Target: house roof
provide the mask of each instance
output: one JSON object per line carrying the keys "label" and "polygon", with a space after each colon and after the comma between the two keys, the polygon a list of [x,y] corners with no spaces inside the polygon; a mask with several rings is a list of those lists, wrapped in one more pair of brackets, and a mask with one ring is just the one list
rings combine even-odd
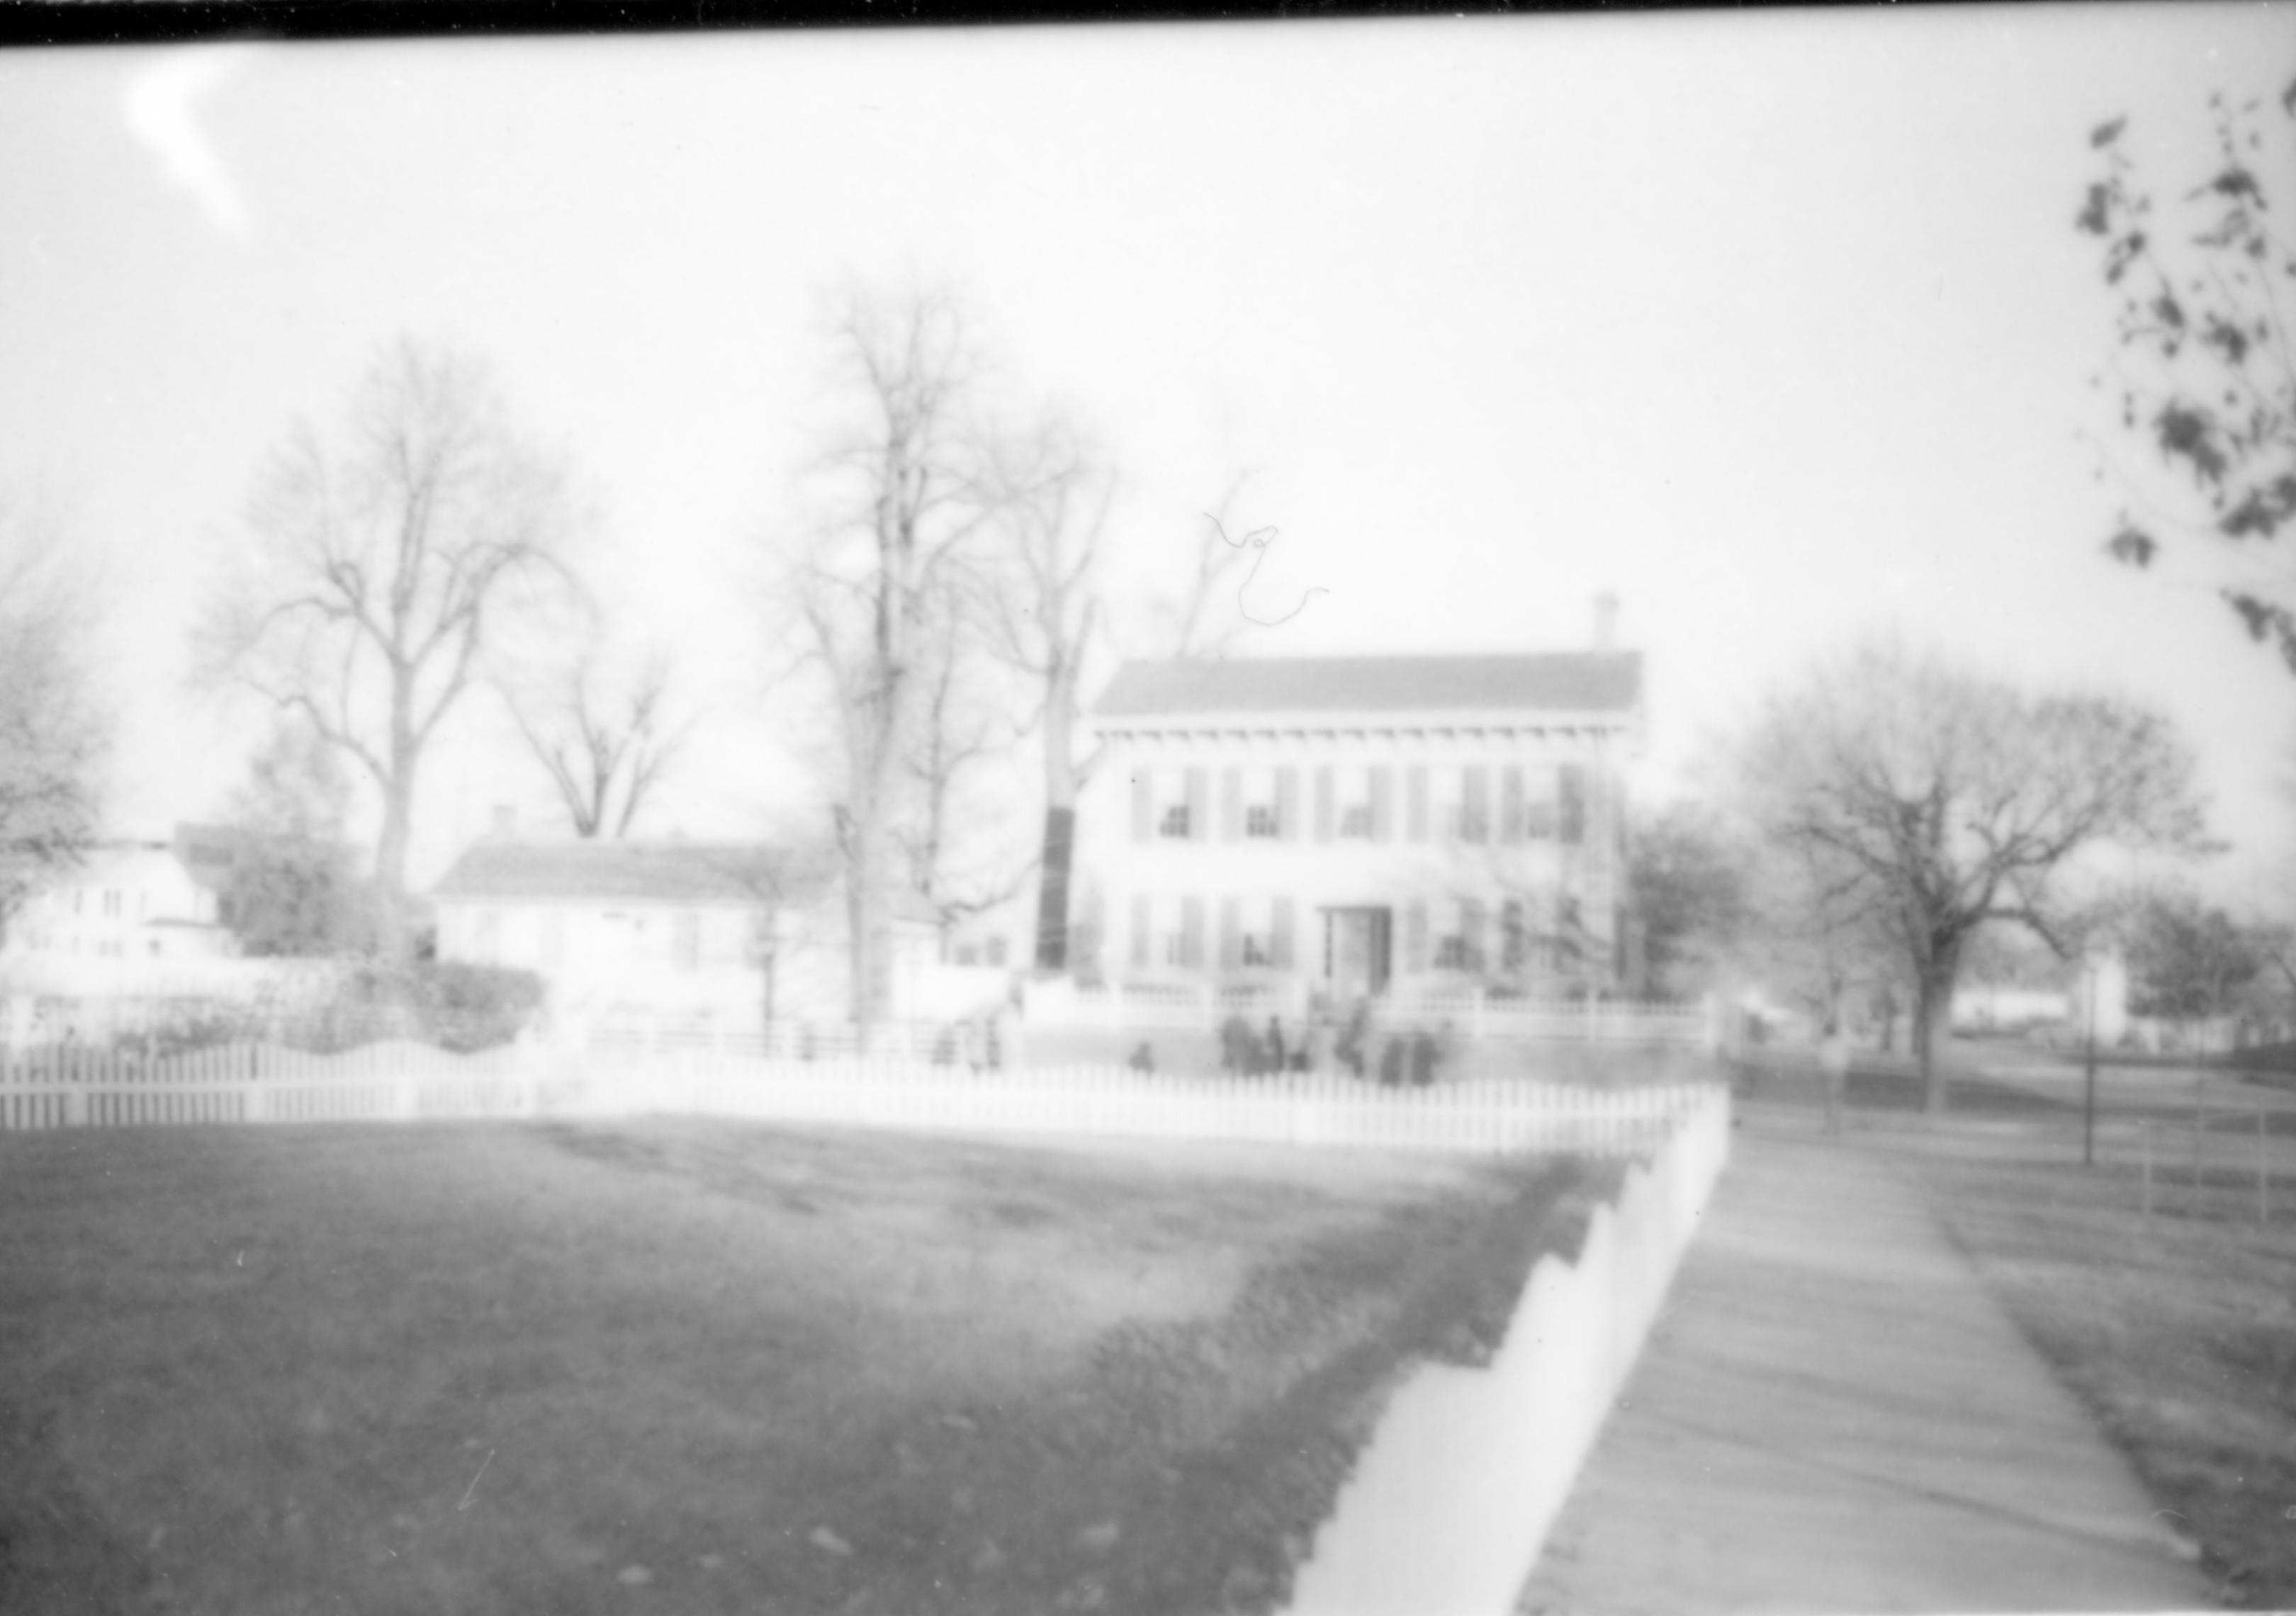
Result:
{"label": "house roof", "polygon": [[1120,667],[1094,710],[1098,718],[1255,713],[1544,712],[1631,715],[1641,701],[1642,658],[1638,652],[1501,655],[1362,657],[1128,662]]}
{"label": "house roof", "polygon": [[491,839],[472,844],[431,891],[434,899],[507,899],[755,905],[775,895],[798,899],[816,895],[824,883],[817,875],[808,875],[785,851],[760,844],[627,841],[527,841]]}

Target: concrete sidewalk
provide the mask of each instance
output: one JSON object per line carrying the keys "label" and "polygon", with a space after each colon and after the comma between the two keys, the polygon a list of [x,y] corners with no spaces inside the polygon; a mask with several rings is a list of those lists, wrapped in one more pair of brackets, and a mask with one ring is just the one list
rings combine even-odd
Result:
{"label": "concrete sidewalk", "polygon": [[1644,1354],[1551,1536],[1518,1610],[1526,1616],[1734,1612],[1799,1612],[2193,1610],[2214,1604],[2193,1555],[2159,1519],[2131,1472],[1948,1243],[1915,1188],[1884,1155],[1816,1134],[1810,1114],[1754,1109],[1735,1138],[1734,1159]]}

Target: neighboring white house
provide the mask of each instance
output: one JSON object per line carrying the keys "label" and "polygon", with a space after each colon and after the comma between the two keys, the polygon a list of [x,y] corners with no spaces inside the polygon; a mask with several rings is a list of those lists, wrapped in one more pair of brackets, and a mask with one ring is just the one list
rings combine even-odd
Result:
{"label": "neighboring white house", "polygon": [[[752,1024],[758,1019],[833,1023],[846,1018],[848,975],[842,898],[832,880],[804,874],[779,850],[758,844],[667,841],[542,841],[495,836],[472,844],[432,890],[440,960],[530,969],[549,982],[554,1012],[582,1017],[626,1011],[694,1013]],[[891,972],[894,1020],[947,1015],[934,928],[922,914],[897,917]]]}
{"label": "neighboring white house", "polygon": [[194,877],[176,849],[167,843],[120,842],[99,847],[78,868],[65,872],[28,899],[10,922],[0,951],[15,959],[137,961],[222,957],[236,951],[232,932],[218,919],[214,894]]}
{"label": "neighboring white house", "polygon": [[1644,725],[1641,655],[1609,649],[1607,611],[1594,651],[1537,655],[1379,657],[1134,663],[1121,667],[1086,722],[1103,751],[1078,805],[1072,959],[1080,979],[1127,983],[1252,983],[1353,996],[1473,985],[1538,992],[1616,985],[1624,972],[1624,765],[1640,751]]}

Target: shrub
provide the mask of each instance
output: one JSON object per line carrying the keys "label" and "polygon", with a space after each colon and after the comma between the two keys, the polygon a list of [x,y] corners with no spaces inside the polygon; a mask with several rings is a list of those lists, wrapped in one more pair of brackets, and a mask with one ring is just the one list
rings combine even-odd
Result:
{"label": "shrub", "polygon": [[542,978],[523,970],[459,963],[418,962],[398,965],[364,964],[345,975],[332,1000],[320,1010],[316,1041],[334,1049],[387,1038],[404,1038],[466,1053],[512,1042],[542,1006],[545,991]]}

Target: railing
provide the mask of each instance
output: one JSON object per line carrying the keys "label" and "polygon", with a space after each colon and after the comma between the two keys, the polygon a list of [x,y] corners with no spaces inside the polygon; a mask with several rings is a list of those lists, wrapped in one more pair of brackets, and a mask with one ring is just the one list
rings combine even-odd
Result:
{"label": "railing", "polygon": [[1422,1090],[1388,1090],[1339,1078],[1296,1074],[1259,1079],[1142,1073],[1111,1066],[992,1072],[888,1059],[791,1062],[706,1053],[578,1059],[507,1050],[465,1056],[402,1042],[330,1056],[245,1045],[144,1062],[80,1053],[0,1062],[0,1130],[67,1127],[690,1114],[869,1127],[1272,1143],[1305,1146],[1411,1149],[1485,1153],[1563,1151],[1615,1156],[1651,1150],[1713,1086],[1678,1085],[1605,1092],[1527,1083],[1461,1083]]}
{"label": "railing", "polygon": [[713,1054],[742,1059],[811,1062],[872,1057],[943,1064],[979,1064],[995,1055],[993,1023],[882,1022],[865,1034],[852,1023],[781,1021],[766,1028],[754,1023],[663,1015],[623,1015],[594,1024],[579,1037],[578,1046],[588,1054],[614,1058],[644,1055]]}

